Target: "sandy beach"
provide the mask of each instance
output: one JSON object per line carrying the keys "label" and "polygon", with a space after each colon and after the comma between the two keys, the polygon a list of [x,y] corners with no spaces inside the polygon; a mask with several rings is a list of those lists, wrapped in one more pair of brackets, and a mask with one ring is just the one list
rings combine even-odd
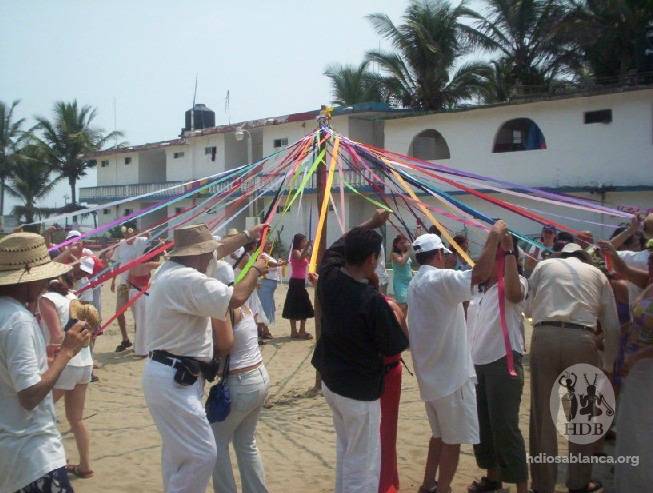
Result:
{"label": "sandy beach", "polygon": [[[270,328],[275,338],[261,349],[271,378],[271,385],[268,408],[264,409],[258,427],[258,442],[265,466],[269,490],[273,492],[328,492],[333,490],[335,457],[335,435],[331,422],[330,410],[321,395],[308,396],[314,383],[315,373],[310,363],[315,341],[290,340],[287,321],[280,319]],[[141,374],[145,360],[134,357],[131,351],[118,354],[113,352],[120,339],[118,327],[115,322],[105,334],[98,338],[95,347],[95,359],[100,368],[95,372],[101,381],[89,385],[85,419],[91,433],[92,466],[96,475],[89,480],[74,479],[74,489],[80,492],[162,492],[160,469],[160,439],[145,404],[141,387]],[[401,491],[415,492],[421,484],[430,431],[423,404],[420,400],[416,380],[404,370],[399,421],[398,459]],[[463,446],[459,468],[453,487],[454,492],[466,492],[471,481],[480,477],[470,446]],[[63,412],[63,404],[59,403],[56,408],[70,463],[77,463],[77,452]],[[526,440],[528,435],[529,390],[529,374],[527,370],[520,419]],[[112,315],[116,297],[106,287],[103,293],[103,315],[105,319]],[[287,289],[282,285],[277,291],[278,315]],[[557,491],[566,491],[563,472]],[[129,332],[133,332],[133,320],[130,313],[127,318]],[[403,358],[412,367],[410,355],[407,351]],[[314,323],[310,321],[307,329],[314,334]],[[567,448],[560,439],[562,453]]]}

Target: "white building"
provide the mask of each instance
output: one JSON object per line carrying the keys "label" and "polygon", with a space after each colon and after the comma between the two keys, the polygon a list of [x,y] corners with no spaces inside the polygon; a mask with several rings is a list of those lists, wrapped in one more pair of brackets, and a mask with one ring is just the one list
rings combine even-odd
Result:
{"label": "white building", "polygon": [[[480,174],[534,187],[544,187],[553,191],[573,194],[611,206],[625,205],[653,210],[653,87],[588,94],[577,94],[436,113],[417,113],[391,109],[381,104],[364,104],[336,110],[332,126],[336,131],[354,140]],[[259,159],[305,135],[315,128],[317,111],[184,132],[182,138],[97,153],[97,187],[80,189],[80,201],[99,204],[166,188],[176,183],[197,179]],[[616,218],[558,208],[524,199],[498,195],[502,199],[543,212],[588,220],[598,224],[588,224],[568,219],[558,219],[563,223],[605,237],[613,230],[600,224],[615,224]],[[316,224],[315,188],[313,184],[305,195],[301,207],[285,216],[282,237],[286,246],[295,232],[308,233],[309,224]],[[504,217],[517,231],[536,235],[540,228],[538,224],[502,210],[475,197],[455,191],[457,198],[493,217]],[[346,192],[346,221],[348,227],[359,223],[371,213],[372,207],[362,197]],[[164,199],[165,193],[147,201],[131,202],[103,210],[98,217],[101,224]],[[147,227],[193,203],[188,200],[144,217],[139,221],[139,227]],[[340,235],[339,223],[332,216],[329,221],[328,242]],[[272,199],[270,195],[248,211],[250,216],[264,211]],[[454,233],[462,229],[460,225],[449,220],[442,220]],[[245,227],[243,214],[230,227]],[[416,220],[404,211],[402,215],[413,228]],[[238,127],[245,130],[237,135]],[[475,233],[470,231],[473,244]]]}

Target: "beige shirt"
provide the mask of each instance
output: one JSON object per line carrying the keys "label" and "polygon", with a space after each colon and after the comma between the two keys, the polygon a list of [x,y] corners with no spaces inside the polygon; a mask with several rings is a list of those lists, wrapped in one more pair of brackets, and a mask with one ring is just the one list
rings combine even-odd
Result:
{"label": "beige shirt", "polygon": [[545,260],[538,263],[529,279],[529,309],[534,325],[542,322],[553,321],[567,322],[596,328],[599,320],[605,337],[605,347],[604,364],[610,369],[616,353],[619,335],[619,322],[614,294],[606,276],[597,268],[573,257],[564,259],[556,258]]}
{"label": "beige shirt", "polygon": [[152,278],[146,314],[146,325],[148,333],[148,351],[164,350],[176,355],[192,357],[208,361],[213,357],[213,341],[210,318],[225,320],[233,289],[218,281],[196,270],[171,261],[166,261]]}

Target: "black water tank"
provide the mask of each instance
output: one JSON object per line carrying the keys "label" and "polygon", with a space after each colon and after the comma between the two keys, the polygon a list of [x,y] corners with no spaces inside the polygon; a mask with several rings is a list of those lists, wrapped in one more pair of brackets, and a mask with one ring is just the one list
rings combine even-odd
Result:
{"label": "black water tank", "polygon": [[[215,127],[215,113],[205,105],[199,103],[194,105],[194,121],[192,126],[194,130]],[[191,130],[191,115],[193,111],[190,109],[185,112],[185,125],[184,130],[188,131]]]}

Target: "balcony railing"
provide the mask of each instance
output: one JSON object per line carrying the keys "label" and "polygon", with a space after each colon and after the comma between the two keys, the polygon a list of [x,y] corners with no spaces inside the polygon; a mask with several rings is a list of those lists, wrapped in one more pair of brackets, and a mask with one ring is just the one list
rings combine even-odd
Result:
{"label": "balcony railing", "polygon": [[[110,185],[80,188],[79,195],[80,202],[102,203],[152,193],[147,199],[161,199],[185,193],[202,186],[203,182],[199,180],[182,187],[177,187],[171,190],[166,190],[175,185],[183,183],[179,181],[160,183],[117,185]],[[349,169],[344,169],[344,179],[359,191],[369,190],[369,183],[365,176],[371,179],[371,174],[367,171],[362,173]],[[263,187],[265,183],[275,183],[274,176],[282,175],[264,174],[241,182],[235,193],[249,192],[253,188]],[[212,194],[222,192],[234,185],[234,179],[216,185],[212,185],[203,193]],[[304,190],[309,193],[315,192],[317,185],[317,176],[314,174]],[[339,180],[336,172],[333,186],[334,190],[339,188]],[[299,185],[300,181],[296,181],[295,186]]]}

